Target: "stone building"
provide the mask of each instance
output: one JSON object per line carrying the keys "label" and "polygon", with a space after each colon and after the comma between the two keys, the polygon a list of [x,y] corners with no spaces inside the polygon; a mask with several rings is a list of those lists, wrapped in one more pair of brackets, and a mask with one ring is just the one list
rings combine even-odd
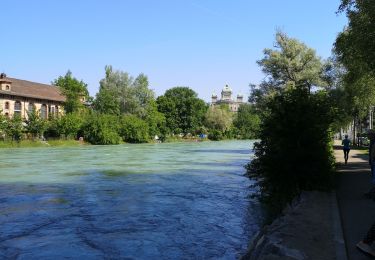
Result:
{"label": "stone building", "polygon": [[237,112],[240,105],[244,103],[242,94],[238,94],[235,101],[232,98],[232,94],[233,92],[231,88],[227,85],[222,89],[221,94],[221,99],[218,99],[218,97],[216,94],[212,94],[212,97],[211,106],[214,106],[223,104],[227,104],[231,112]]}
{"label": "stone building", "polygon": [[35,111],[39,112],[40,117],[46,119],[52,115],[56,116],[64,113],[63,105],[65,98],[61,93],[58,87],[49,85],[22,80],[7,77],[3,72],[0,76],[0,113],[9,117],[11,117],[15,114],[19,114],[23,118],[28,118],[28,113]]}

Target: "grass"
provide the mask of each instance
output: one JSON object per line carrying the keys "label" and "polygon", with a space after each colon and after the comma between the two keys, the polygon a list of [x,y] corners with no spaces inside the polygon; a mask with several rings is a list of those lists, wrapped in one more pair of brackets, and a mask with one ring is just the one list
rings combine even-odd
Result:
{"label": "grass", "polygon": [[0,141],[0,148],[21,148],[42,147],[67,147],[78,146],[82,145],[79,141],[73,140],[51,140],[45,141],[35,140],[37,141],[29,140],[21,140],[20,142],[14,141]]}

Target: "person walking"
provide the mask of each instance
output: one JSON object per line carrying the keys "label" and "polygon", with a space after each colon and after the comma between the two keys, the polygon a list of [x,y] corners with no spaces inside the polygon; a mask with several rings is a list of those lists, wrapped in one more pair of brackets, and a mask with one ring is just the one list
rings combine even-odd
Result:
{"label": "person walking", "polygon": [[351,143],[349,139],[348,140],[348,135],[345,135],[345,139],[343,140],[342,141],[344,155],[345,163],[346,165],[347,163],[350,150],[350,145]]}

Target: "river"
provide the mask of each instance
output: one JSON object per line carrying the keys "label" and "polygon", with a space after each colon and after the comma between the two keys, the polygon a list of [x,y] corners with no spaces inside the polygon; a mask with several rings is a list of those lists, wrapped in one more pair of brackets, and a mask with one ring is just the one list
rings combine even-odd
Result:
{"label": "river", "polygon": [[236,259],[246,252],[246,248],[250,239],[258,229],[262,218],[258,206],[250,197],[250,180],[242,175],[246,172],[243,167],[251,158],[252,141],[224,141],[218,142],[119,145],[115,146],[86,146],[70,148],[25,148],[0,150],[0,258],[35,259],[59,259],[63,258],[94,259]]}

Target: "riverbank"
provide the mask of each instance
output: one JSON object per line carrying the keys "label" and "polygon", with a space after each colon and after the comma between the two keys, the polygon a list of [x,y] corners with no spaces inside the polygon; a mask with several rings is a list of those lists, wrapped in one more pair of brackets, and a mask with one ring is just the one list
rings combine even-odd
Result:
{"label": "riverbank", "polygon": [[[340,186],[337,191],[327,193],[314,191],[310,192],[303,192],[300,197],[295,199],[291,205],[285,209],[281,217],[273,221],[273,223],[265,227],[254,237],[249,246],[249,252],[242,259],[322,259],[347,259],[347,252],[342,227],[340,207],[338,203],[337,192],[340,192]],[[339,174],[344,165],[342,150],[336,147],[335,154]],[[361,150],[352,150],[351,155],[350,162],[358,160],[365,152]]]}
{"label": "riverbank", "polygon": [[6,149],[7,148],[22,148],[43,147],[61,147],[70,146],[74,147],[75,146],[87,145],[89,144],[85,143],[75,140],[50,140],[46,141],[38,140],[32,141],[34,140],[22,140],[18,142],[16,141],[0,141],[0,149],[2,148]]}

